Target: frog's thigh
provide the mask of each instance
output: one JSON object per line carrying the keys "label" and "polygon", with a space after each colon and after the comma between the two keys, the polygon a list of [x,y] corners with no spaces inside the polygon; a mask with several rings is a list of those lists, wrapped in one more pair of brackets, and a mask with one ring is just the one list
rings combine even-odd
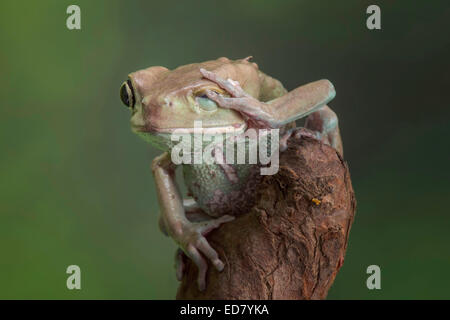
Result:
{"label": "frog's thigh", "polygon": [[318,132],[321,140],[325,143],[330,145],[333,147],[343,156],[343,147],[338,124],[338,119],[336,113],[326,105],[311,114],[307,118],[305,122],[305,128]]}

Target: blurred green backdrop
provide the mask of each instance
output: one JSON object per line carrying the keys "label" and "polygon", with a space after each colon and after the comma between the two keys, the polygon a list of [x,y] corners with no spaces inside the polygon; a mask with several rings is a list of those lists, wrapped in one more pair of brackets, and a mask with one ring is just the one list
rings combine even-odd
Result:
{"label": "blurred green backdrop", "polygon": [[[0,298],[173,299],[177,288],[173,267],[175,245],[158,231],[156,197],[149,165],[157,152],[129,131],[129,114],[119,101],[118,88],[129,72],[153,65],[162,65],[169,68],[224,56],[234,59],[252,55],[262,70],[282,81],[288,89],[322,78],[330,78],[337,88],[337,98],[330,104],[340,118],[347,160],[351,170],[358,206],[345,262],[329,294],[330,299],[449,298],[450,243],[448,146],[450,109],[446,97],[450,83],[450,6],[448,1],[377,1],[382,11],[382,31],[369,31],[366,27],[366,8],[372,1],[351,0],[343,1],[168,1],[7,1],[0,3],[0,90],[2,101],[0,124],[2,150],[0,160]],[[372,264],[380,265],[382,274],[382,290],[369,291],[366,287],[366,267]],[[66,266],[78,264],[82,271],[82,291],[66,289]],[[82,29],[71,31],[66,28],[66,9],[71,3],[81,6]]]}

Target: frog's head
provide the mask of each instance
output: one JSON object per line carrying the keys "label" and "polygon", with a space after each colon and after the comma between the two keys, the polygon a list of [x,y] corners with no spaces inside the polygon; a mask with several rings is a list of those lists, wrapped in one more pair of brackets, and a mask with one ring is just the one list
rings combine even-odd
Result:
{"label": "frog's head", "polygon": [[193,131],[195,121],[202,121],[202,127],[201,132],[207,134],[215,134],[242,131],[246,129],[246,123],[242,116],[234,110],[221,108],[206,96],[206,90],[211,90],[221,94],[225,94],[223,90],[211,81],[204,78],[200,72],[201,68],[215,72],[218,76],[239,81],[242,88],[249,94],[255,97],[260,97],[260,83],[261,76],[255,63],[250,62],[248,58],[233,61],[223,57],[216,60],[182,66],[172,70],[159,66],[152,67],[131,73],[120,89],[120,96],[122,101],[131,111],[131,122],[132,130],[151,142],[158,143],[155,138],[167,137],[177,129],[183,129],[189,132]]}

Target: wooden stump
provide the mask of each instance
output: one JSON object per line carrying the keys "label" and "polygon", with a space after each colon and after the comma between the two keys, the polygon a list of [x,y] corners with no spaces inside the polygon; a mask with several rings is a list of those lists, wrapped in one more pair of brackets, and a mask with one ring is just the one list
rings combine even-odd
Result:
{"label": "wooden stump", "polygon": [[186,273],[178,290],[177,299],[324,299],[343,263],[350,229],[355,213],[356,203],[347,165],[337,152],[331,147],[311,138],[303,137],[301,139],[293,138],[289,140],[288,149],[280,155],[280,169],[276,175],[264,177],[258,192],[258,199],[255,206],[247,213],[213,231],[207,238],[226,264],[223,272],[217,272],[210,264],[207,276],[207,286],[205,291],[199,292],[196,281],[197,270],[191,261],[187,262]]}

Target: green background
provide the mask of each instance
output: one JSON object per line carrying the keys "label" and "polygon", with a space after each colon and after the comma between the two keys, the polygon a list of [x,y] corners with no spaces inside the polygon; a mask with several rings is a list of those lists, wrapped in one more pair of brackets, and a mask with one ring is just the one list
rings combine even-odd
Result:
{"label": "green background", "polygon": [[[339,115],[347,160],[351,170],[358,206],[345,262],[329,294],[330,299],[374,299],[449,298],[450,276],[449,161],[450,109],[447,97],[450,83],[450,7],[447,1],[255,1],[17,1],[7,0],[0,3],[0,86],[1,100],[0,129],[1,142],[0,173],[0,298],[65,299],[173,299],[178,285],[172,268],[175,245],[158,231],[156,197],[149,163],[159,153],[129,131],[129,114],[119,101],[118,88],[129,72],[155,65],[174,67],[224,56],[235,59],[252,55],[263,71],[281,80],[288,89],[322,78],[329,78],[336,85],[337,97],[330,105]],[[382,12],[382,31],[369,31],[366,27],[366,7],[373,3],[380,5]],[[70,291],[66,288],[66,267],[72,264],[80,265],[82,272],[82,289]],[[82,29],[71,31],[66,28],[66,8],[70,3],[81,6]],[[381,290],[368,291],[366,267],[373,264],[381,266]]]}

